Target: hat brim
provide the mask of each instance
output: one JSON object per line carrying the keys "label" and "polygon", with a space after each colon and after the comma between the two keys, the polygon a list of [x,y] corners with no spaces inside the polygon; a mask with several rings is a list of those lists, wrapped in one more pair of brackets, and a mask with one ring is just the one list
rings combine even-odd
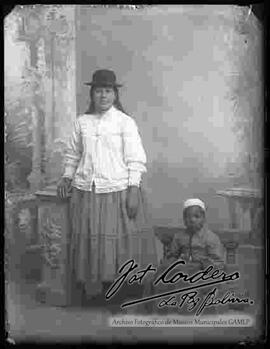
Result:
{"label": "hat brim", "polygon": [[84,85],[91,86],[104,86],[108,87],[106,86],[111,87],[120,87],[124,86],[121,84],[117,84],[119,83],[114,84],[104,83],[105,84],[100,83],[86,82],[85,81]]}

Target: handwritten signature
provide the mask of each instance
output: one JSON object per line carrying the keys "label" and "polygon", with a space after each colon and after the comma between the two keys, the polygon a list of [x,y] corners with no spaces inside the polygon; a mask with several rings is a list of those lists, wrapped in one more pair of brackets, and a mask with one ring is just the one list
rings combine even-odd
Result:
{"label": "handwritten signature", "polygon": [[224,295],[220,298],[215,298],[217,294],[217,288],[214,288],[203,298],[198,297],[198,292],[196,291],[184,293],[180,298],[180,301],[177,301],[176,297],[172,296],[167,299],[163,299],[158,305],[159,308],[168,307],[177,307],[181,308],[185,303],[187,306],[187,310],[191,312],[193,310],[197,307],[196,316],[200,315],[204,310],[207,307],[223,305],[234,303],[241,303],[253,305],[254,301],[248,298],[249,297],[244,298],[240,298],[235,296],[233,291],[229,291]]}
{"label": "handwritten signature", "polygon": [[[181,271],[178,271],[170,277],[169,275],[177,266],[186,264],[184,260],[178,260],[172,264],[153,281],[153,287],[160,283],[164,285],[169,284],[173,285],[180,281],[192,285],[190,286],[178,289],[174,289],[170,291],[152,295],[127,302],[121,305],[121,308],[129,307],[141,303],[149,302],[158,299],[162,299],[158,306],[159,308],[166,307],[181,307],[185,304],[189,306],[187,311],[191,311],[197,307],[196,315],[200,315],[205,308],[211,306],[224,305],[228,303],[236,303],[234,302],[253,304],[253,301],[248,298],[240,299],[242,298],[235,297],[233,293],[229,291],[221,298],[215,298],[218,289],[214,288],[202,299],[198,295],[197,289],[199,289],[224,283],[235,281],[240,278],[240,274],[238,271],[228,274],[224,271],[219,269],[215,269],[212,265],[191,275],[189,275]],[[156,273],[157,269],[150,264],[145,268],[139,271],[138,264],[131,258],[120,267],[118,273],[120,274],[107,291],[105,296],[107,300],[116,295],[121,288],[124,282],[126,282],[131,285],[132,283],[142,284],[146,277],[151,273]],[[181,294],[180,301],[177,302],[176,295]],[[199,284],[197,283],[203,281],[205,282]]]}

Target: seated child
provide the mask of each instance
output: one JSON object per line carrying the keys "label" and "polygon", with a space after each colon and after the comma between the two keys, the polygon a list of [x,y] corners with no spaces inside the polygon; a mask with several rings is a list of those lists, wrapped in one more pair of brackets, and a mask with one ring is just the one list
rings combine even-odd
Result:
{"label": "seated child", "polygon": [[196,265],[202,269],[205,269],[208,265],[212,265],[217,268],[221,269],[224,265],[224,253],[222,245],[218,236],[207,228],[205,215],[206,211],[205,205],[200,199],[190,199],[184,202],[183,218],[186,229],[184,234],[175,235],[169,252],[167,256],[171,261],[179,259],[179,258],[184,260],[188,263]]}
{"label": "seated child", "polygon": [[[161,282],[153,287],[153,281],[171,265],[179,259],[183,260],[187,263],[185,265],[181,264],[173,269],[173,275],[177,272],[181,271],[183,273],[191,275],[201,270],[206,269],[209,265],[213,265],[214,269],[223,269],[224,265],[224,252],[223,247],[218,236],[207,228],[205,215],[206,211],[205,204],[199,199],[190,199],[184,202],[183,218],[186,229],[184,233],[180,234],[175,234],[171,247],[158,269],[158,270],[153,279],[149,279],[146,285],[144,296],[166,292],[174,289],[178,289],[192,286],[192,284],[185,282],[185,283],[181,280],[174,284],[169,284],[163,285]],[[156,312],[161,299],[149,302],[148,302],[146,307],[150,312]],[[205,289],[209,293],[209,287],[201,288],[202,292],[198,291],[200,294],[205,293]],[[183,314],[185,310],[179,308],[176,312]],[[179,294],[175,296],[179,300],[182,294]]]}

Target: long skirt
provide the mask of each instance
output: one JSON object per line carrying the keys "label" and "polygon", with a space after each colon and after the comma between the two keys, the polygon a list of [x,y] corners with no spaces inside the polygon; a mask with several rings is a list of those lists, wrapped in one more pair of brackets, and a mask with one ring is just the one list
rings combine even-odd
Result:
{"label": "long skirt", "polygon": [[68,276],[69,274],[68,286],[71,304],[73,291],[79,285],[83,286],[86,297],[92,297],[101,293],[103,284],[112,284],[119,275],[118,271],[121,266],[129,260],[133,259],[138,266],[135,271],[147,266],[148,264],[157,265],[157,257],[155,241],[153,230],[148,224],[146,214],[146,200],[141,190],[139,190],[139,205],[136,218],[131,220],[128,216],[126,206],[127,194],[127,190],[108,193],[98,193],[80,190],[73,187],[72,196],[70,202],[70,210],[71,226],[68,244]]}

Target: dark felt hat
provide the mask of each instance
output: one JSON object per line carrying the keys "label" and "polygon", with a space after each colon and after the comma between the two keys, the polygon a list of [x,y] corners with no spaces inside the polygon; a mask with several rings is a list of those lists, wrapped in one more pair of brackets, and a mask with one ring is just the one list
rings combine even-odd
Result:
{"label": "dark felt hat", "polygon": [[116,82],[116,76],[114,72],[110,70],[108,70],[102,69],[104,70],[99,70],[95,71],[92,77],[92,81],[90,82],[86,82],[85,85],[96,86],[110,86],[121,87],[122,85]]}

